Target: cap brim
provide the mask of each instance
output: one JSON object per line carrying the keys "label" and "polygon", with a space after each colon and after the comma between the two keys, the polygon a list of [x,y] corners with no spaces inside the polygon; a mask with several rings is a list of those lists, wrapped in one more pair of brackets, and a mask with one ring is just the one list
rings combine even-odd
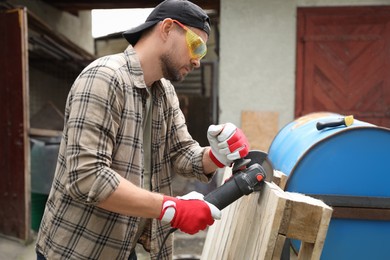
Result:
{"label": "cap brim", "polygon": [[130,44],[135,45],[135,44],[139,39],[141,36],[143,31],[155,25],[158,21],[148,21],[138,26],[124,32],[123,35],[123,36]]}

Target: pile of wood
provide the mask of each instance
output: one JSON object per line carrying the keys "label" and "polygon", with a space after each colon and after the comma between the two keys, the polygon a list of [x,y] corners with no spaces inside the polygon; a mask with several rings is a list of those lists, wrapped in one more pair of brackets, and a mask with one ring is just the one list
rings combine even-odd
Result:
{"label": "pile of wood", "polygon": [[[320,200],[300,194],[283,191],[287,177],[282,173],[275,171],[275,182],[265,184],[261,192],[256,192],[243,197],[223,210],[222,219],[211,226],[208,232],[202,254],[202,259],[270,259],[280,259],[286,238],[301,240],[301,244],[298,259],[320,259],[321,254],[332,213],[332,209]],[[232,174],[227,171],[224,175]]]}

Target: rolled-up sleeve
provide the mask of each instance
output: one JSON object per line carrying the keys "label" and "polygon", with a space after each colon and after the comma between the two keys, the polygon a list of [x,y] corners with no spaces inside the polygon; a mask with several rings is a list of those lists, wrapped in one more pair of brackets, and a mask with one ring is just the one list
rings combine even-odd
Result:
{"label": "rolled-up sleeve", "polygon": [[88,204],[96,204],[109,196],[117,187],[119,183],[118,173],[110,168],[112,161],[112,154],[118,125],[118,121],[120,117],[119,112],[118,94],[120,94],[119,85],[109,68],[96,66],[86,69],[75,82],[68,98],[69,106],[69,116],[67,124],[67,134],[68,138],[67,142],[66,161],[69,174],[68,181],[66,187],[67,191],[72,198],[80,202]]}

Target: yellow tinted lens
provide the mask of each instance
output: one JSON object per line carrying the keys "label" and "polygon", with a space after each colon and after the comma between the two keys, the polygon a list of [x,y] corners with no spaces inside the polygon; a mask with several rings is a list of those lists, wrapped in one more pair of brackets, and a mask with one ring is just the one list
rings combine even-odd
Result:
{"label": "yellow tinted lens", "polygon": [[204,41],[196,34],[190,30],[187,30],[186,34],[186,38],[187,44],[190,50],[192,58],[202,58],[206,55],[207,51],[207,47]]}

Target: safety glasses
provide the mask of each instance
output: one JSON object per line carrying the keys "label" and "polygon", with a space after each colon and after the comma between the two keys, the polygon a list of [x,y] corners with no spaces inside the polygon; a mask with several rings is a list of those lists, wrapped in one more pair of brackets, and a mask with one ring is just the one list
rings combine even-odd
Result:
{"label": "safety glasses", "polygon": [[207,48],[206,44],[201,37],[184,25],[178,21],[177,20],[173,20],[173,22],[177,23],[178,25],[186,31],[186,42],[192,59],[201,59],[205,56],[207,52]]}

